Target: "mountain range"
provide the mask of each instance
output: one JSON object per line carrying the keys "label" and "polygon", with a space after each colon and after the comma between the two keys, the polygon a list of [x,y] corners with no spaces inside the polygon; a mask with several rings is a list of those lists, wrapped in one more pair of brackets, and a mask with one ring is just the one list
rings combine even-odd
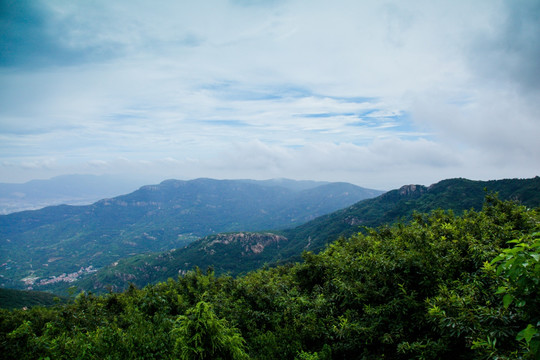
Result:
{"label": "mountain range", "polygon": [[180,248],[201,237],[222,232],[241,231],[259,231],[267,229],[283,229],[301,224],[320,216],[348,206],[361,200],[379,195],[381,191],[362,188],[348,183],[323,183],[307,181],[277,180],[264,181],[196,179],[188,181],[168,180],[156,185],[144,186],[129,194],[101,200],[90,205],[82,206],[59,205],[32,211],[24,211],[0,216],[0,284],[5,287],[23,287],[52,286],[72,283],[104,266],[112,264],[128,256]]}
{"label": "mountain range", "polygon": [[146,254],[122,259],[81,280],[77,285],[82,289],[89,289],[93,291],[102,291],[107,288],[117,290],[124,289],[130,282],[141,287],[149,283],[164,281],[170,277],[174,278],[196,267],[203,269],[211,267],[219,274],[226,273],[237,275],[268,265],[299,261],[304,251],[318,252],[339,237],[347,237],[367,227],[375,227],[400,221],[408,221],[415,212],[425,213],[438,209],[453,210],[457,215],[468,210],[481,210],[487,195],[496,193],[501,199],[514,200],[528,207],[536,208],[540,206],[540,177],[530,179],[512,179],[492,181],[475,181],[464,179],[450,179],[439,182],[428,187],[420,185],[406,185],[373,198],[363,200],[346,208],[317,218],[304,224],[280,231],[254,232],[243,231],[210,235],[193,242],[183,248],[152,254]]}

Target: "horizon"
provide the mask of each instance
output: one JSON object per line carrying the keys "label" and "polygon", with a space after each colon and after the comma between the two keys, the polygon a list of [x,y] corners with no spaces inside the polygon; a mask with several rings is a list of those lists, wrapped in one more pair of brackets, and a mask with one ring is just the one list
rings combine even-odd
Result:
{"label": "horizon", "polygon": [[432,184],[451,177],[482,180],[535,177],[540,169],[540,31],[540,2],[501,0],[468,2],[415,0],[405,3],[394,0],[385,2],[340,0],[336,2],[289,0],[219,0],[190,4],[168,0],[158,3],[98,0],[91,4],[38,0],[1,4],[0,17],[0,125],[0,183],[20,183],[68,174],[100,174],[149,179],[192,179],[201,177],[227,179],[266,179],[281,178],[347,182],[371,189],[393,189],[406,184]]}

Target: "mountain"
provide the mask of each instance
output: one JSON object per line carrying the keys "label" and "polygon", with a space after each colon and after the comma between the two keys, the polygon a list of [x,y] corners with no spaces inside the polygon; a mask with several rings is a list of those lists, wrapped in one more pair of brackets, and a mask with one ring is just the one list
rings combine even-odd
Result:
{"label": "mountain", "polygon": [[323,248],[329,243],[340,237],[347,237],[359,231],[363,227],[375,227],[386,224],[390,224],[400,220],[409,221],[414,212],[427,213],[436,209],[451,210],[460,215],[465,210],[480,210],[483,206],[486,195],[490,193],[497,193],[501,200],[514,200],[528,207],[540,207],[540,176],[529,179],[509,179],[485,181],[477,181],[460,178],[443,180],[428,187],[421,185],[406,185],[383,194],[378,197],[361,201],[347,208],[320,217],[315,220],[280,233],[289,239],[290,246],[282,251],[281,255],[285,258],[296,257],[304,250],[317,251]]}
{"label": "mountain", "polygon": [[0,183],[0,214],[5,214],[27,210],[34,210],[48,206],[64,204],[77,205],[85,205],[90,204],[101,199],[128,193],[138,188],[143,184],[138,180],[129,179],[111,176],[79,175],[65,175],[46,180],[33,180],[22,184],[12,183]]}
{"label": "mountain", "polygon": [[414,212],[426,213],[436,209],[452,210],[458,214],[470,209],[481,210],[487,193],[497,193],[500,199],[517,201],[526,206],[535,208],[540,206],[540,177],[529,179],[512,179],[492,181],[475,181],[464,179],[454,179],[444,180],[428,187],[420,185],[407,185],[374,198],[363,200],[349,207],[315,219],[299,226],[286,230],[262,233],[233,233],[212,235],[196,241],[183,248],[166,252],[124,259],[88,277],[77,285],[84,289],[101,290],[108,285],[115,289],[125,288],[129,281],[141,287],[147,284],[165,280],[169,277],[175,277],[196,266],[204,269],[210,265],[218,273],[229,273],[236,275],[270,264],[298,261],[303,251],[318,251],[340,237],[347,237],[361,230],[362,226],[374,227],[385,224],[390,224],[400,220],[409,220]]}
{"label": "mountain", "polygon": [[49,207],[40,210],[19,212],[0,216],[0,285],[8,287],[34,287],[39,284],[51,286],[60,283],[70,283],[124,257],[149,252],[164,251],[185,246],[195,239],[220,232],[251,231],[291,227],[352,204],[362,199],[379,195],[381,191],[366,189],[346,183],[327,183],[319,185],[303,182],[297,191],[291,186],[292,182],[287,180],[288,187],[273,185],[268,181],[258,185],[257,181],[197,179],[189,181],[168,180],[156,185],[143,186],[138,190],[129,194],[99,201],[88,206],[69,206],[65,205]]}

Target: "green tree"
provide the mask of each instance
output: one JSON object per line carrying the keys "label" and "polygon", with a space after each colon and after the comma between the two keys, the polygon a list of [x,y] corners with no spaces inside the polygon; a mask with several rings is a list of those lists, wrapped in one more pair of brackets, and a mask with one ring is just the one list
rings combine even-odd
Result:
{"label": "green tree", "polygon": [[182,315],[177,318],[177,327],[171,331],[177,338],[175,344],[175,351],[181,358],[186,360],[190,359],[204,360],[209,359],[224,360],[249,359],[244,350],[244,340],[236,328],[229,326],[228,322],[224,319],[219,319],[214,312],[210,304],[204,301],[199,301],[195,307],[188,310],[185,315]]}
{"label": "green tree", "polygon": [[498,263],[497,274],[503,277],[503,285],[498,288],[497,293],[504,294],[502,301],[505,308],[509,308],[513,304],[517,309],[519,314],[528,322],[527,327],[523,329],[517,334],[516,338],[521,344],[522,352],[528,357],[536,359],[540,359],[540,249],[540,233],[538,232],[509,242],[515,246],[505,250],[491,262],[491,265]]}

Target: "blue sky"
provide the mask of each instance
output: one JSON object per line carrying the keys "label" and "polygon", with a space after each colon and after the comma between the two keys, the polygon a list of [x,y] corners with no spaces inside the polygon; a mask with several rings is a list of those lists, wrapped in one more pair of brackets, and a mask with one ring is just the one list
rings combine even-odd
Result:
{"label": "blue sky", "polygon": [[279,177],[350,182],[371,188],[388,189],[411,183],[428,184],[447,178],[493,179],[540,176],[540,2],[533,0],[503,1],[292,1],[106,1],[76,2],[64,0],[2,1],[0,5],[0,182],[19,182],[71,173],[114,174],[140,178],[144,182],[157,182],[169,178],[189,179],[198,177],[267,179]]}

